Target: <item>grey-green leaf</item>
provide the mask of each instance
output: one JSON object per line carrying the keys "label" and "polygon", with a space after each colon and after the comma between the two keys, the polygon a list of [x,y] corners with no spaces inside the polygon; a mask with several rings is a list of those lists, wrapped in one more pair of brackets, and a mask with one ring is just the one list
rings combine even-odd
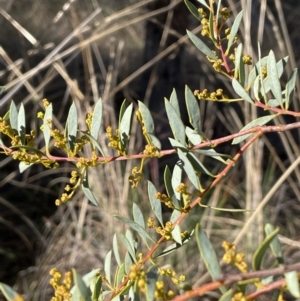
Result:
{"label": "grey-green leaf", "polygon": [[164,173],[164,181],[167,193],[169,197],[171,197],[173,204],[176,207],[174,208],[179,208],[179,204],[172,186],[172,175],[170,170],[168,166],[166,166]]}
{"label": "grey-green leaf", "polygon": [[104,263],[104,267],[105,275],[109,284],[113,283],[111,281],[111,261],[112,251],[110,250],[106,255]]}
{"label": "grey-green leaf", "polygon": [[252,266],[254,270],[260,270],[262,260],[268,248],[269,248],[271,243],[274,238],[278,233],[279,232],[279,228],[276,228],[272,233],[268,234],[261,244],[259,246],[255,252],[253,256],[252,262]]}
{"label": "grey-green leaf", "polygon": [[151,266],[147,272],[146,281],[146,300],[149,301],[153,301],[154,299],[154,295],[156,287],[156,283],[158,276],[158,272],[157,274],[158,268],[155,266]]}
{"label": "grey-green leaf", "polygon": [[210,8],[207,4],[205,0],[197,0],[197,1],[207,8],[210,9]]}
{"label": "grey-green leaf", "polygon": [[193,93],[188,86],[185,86],[185,99],[188,113],[189,117],[189,121],[190,123],[198,134],[200,134],[202,133],[201,124],[201,118],[199,104],[195,97]]}
{"label": "grey-green leaf", "polygon": [[142,227],[137,223],[125,217],[120,216],[116,215],[115,216],[115,217],[132,228],[134,230],[141,236],[141,238],[145,237],[154,242],[144,228]]}
{"label": "grey-green leaf", "polygon": [[23,103],[21,103],[18,114],[18,133],[20,137],[21,143],[23,145],[25,145],[26,126],[26,122],[25,111]]}
{"label": "grey-green leaf", "polygon": [[137,224],[143,228],[145,228],[145,223],[144,218],[142,212],[136,203],[133,203],[133,216],[134,220]]}
{"label": "grey-green leaf", "polygon": [[18,112],[15,104],[13,100],[10,105],[9,116],[9,118],[10,124],[16,135],[18,132]]}
{"label": "grey-green leaf", "polygon": [[117,233],[118,237],[122,242],[126,249],[129,253],[132,258],[132,261],[133,259],[136,263],[136,258],[134,249],[133,249],[131,244],[128,240],[122,233]]}
{"label": "grey-green leaf", "polygon": [[180,243],[178,244],[182,245],[182,241],[181,232],[180,226],[178,224],[176,225],[175,226],[172,232],[172,238],[173,238],[175,242]]}
{"label": "grey-green leaf", "polygon": [[[205,264],[207,269],[213,280],[220,278],[222,274],[218,259],[216,255],[215,251],[213,247],[205,233],[202,229],[199,224],[197,224],[196,229],[196,238],[201,257],[203,260]],[[224,295],[225,291],[226,293],[226,288],[223,286],[220,289]]]}
{"label": "grey-green leaf", "polygon": [[173,169],[172,177],[171,181],[174,192],[177,200],[181,200],[181,195],[180,193],[176,191],[176,189],[182,181],[182,168],[181,161],[178,161],[175,165]]}
{"label": "grey-green leaf", "polygon": [[98,202],[95,197],[89,186],[88,175],[88,168],[86,168],[83,175],[82,184],[81,186],[83,191],[85,195],[94,205],[98,206]]}
{"label": "grey-green leaf", "polygon": [[140,110],[142,117],[144,125],[146,129],[147,133],[154,134],[154,124],[153,119],[149,110],[142,102],[138,101],[139,110]]}
{"label": "grey-green leaf", "polygon": [[0,290],[4,296],[7,300],[8,301],[12,301],[16,300],[19,295],[18,293],[14,291],[11,287],[5,284],[0,282]]}
{"label": "grey-green leaf", "polygon": [[218,58],[205,43],[201,41],[198,37],[188,30],[187,29],[187,33],[189,37],[196,47],[204,54],[212,59],[217,60]]}
{"label": "grey-green leaf", "polygon": [[268,57],[268,65],[267,63],[268,69],[268,78],[271,90],[273,94],[276,99],[280,104],[281,108],[282,106],[282,95],[280,81],[278,75],[277,66],[275,56],[273,51],[271,50]]}
{"label": "grey-green leaf", "polygon": [[49,144],[51,136],[52,118],[52,113],[53,109],[52,107],[52,103],[50,103],[46,108],[43,120],[43,129],[45,144],[46,154],[49,154]]}
{"label": "grey-green leaf", "polygon": [[78,123],[78,118],[76,106],[74,102],[73,102],[69,110],[67,122],[67,137],[66,137],[68,141],[69,149],[73,151],[74,149],[74,145],[76,140]]}
{"label": "grey-green leaf", "polygon": [[151,181],[148,181],[148,195],[151,205],[153,212],[158,220],[161,226],[163,226],[162,209],[161,202],[157,199],[156,199],[154,195],[156,194],[157,190],[154,185]]}
{"label": "grey-green leaf", "polygon": [[177,94],[175,89],[173,89],[170,97],[170,102],[173,107],[177,113],[180,118],[181,118],[180,109],[179,103],[178,100]]}
{"label": "grey-green leaf", "polygon": [[195,146],[196,145],[200,144],[202,141],[202,137],[194,130],[189,127],[186,127],[186,135],[191,144]]}
{"label": "grey-green leaf", "polygon": [[234,41],[236,35],[238,31],[241,21],[243,17],[243,11],[241,11],[236,17],[230,31],[230,36],[228,41],[227,50],[226,48],[226,53],[227,55]]}
{"label": "grey-green leaf", "polygon": [[236,50],[235,55],[235,67],[234,76],[237,80],[239,77],[239,73],[241,64],[241,60],[243,48],[243,44],[241,44],[243,43],[239,44]]}
{"label": "grey-green leaf", "polygon": [[197,8],[189,1],[188,0],[184,0],[185,3],[187,7],[194,17],[200,21],[201,19],[201,17],[199,13]]}
{"label": "grey-green leaf", "polygon": [[298,69],[294,69],[286,85],[285,95],[286,99],[285,108],[288,109],[291,102],[292,101],[295,89],[296,82],[297,78]]}
{"label": "grey-green leaf", "polygon": [[285,277],[288,289],[291,294],[296,298],[300,298],[300,293],[299,282],[298,275],[297,271],[290,271],[292,272],[285,273]]}
{"label": "grey-green leaf", "polygon": [[220,297],[218,301],[231,301],[233,296],[233,289],[230,289]]}
{"label": "grey-green leaf", "polygon": [[125,111],[122,118],[119,128],[119,132],[121,145],[122,151],[125,151],[127,154],[126,147],[128,143],[130,131],[131,123],[132,110],[133,106],[134,105],[130,104]]}
{"label": "grey-green leaf", "polygon": [[165,101],[165,105],[168,118],[172,132],[176,141],[177,139],[181,144],[185,145],[185,127],[181,119],[176,112],[176,111],[171,104],[166,98]]}
{"label": "grey-green leaf", "polygon": [[115,232],[113,239],[113,249],[114,255],[118,265],[119,267],[122,263],[121,262],[118,246],[118,243],[116,234]]}
{"label": "grey-green leaf", "polygon": [[93,136],[96,141],[98,138],[99,133],[102,119],[102,102],[101,97],[97,102],[94,108],[92,120],[91,127],[91,131],[90,131],[92,138]]}
{"label": "grey-green leaf", "polygon": [[179,149],[177,149],[177,152],[180,159],[183,163],[183,168],[185,171],[189,179],[194,186],[197,190],[201,190],[201,188],[199,178],[196,173],[193,167],[193,166],[187,157],[186,153],[183,152]]}
{"label": "grey-green leaf", "polygon": [[253,104],[253,102],[251,98],[247,92],[245,90],[241,84],[234,78],[232,80],[232,84],[233,88],[238,95],[245,100],[252,104]]}
{"label": "grey-green leaf", "polygon": [[[256,126],[260,126],[264,125],[270,121],[277,116],[275,115],[270,115],[266,116],[260,117],[254,120],[249,123],[244,127],[240,130],[243,131],[244,131],[251,128]],[[237,144],[248,138],[251,134],[248,134],[241,136],[234,139],[232,143],[233,144]]]}
{"label": "grey-green leaf", "polygon": [[91,298],[91,293],[86,285],[83,280],[81,276],[77,273],[75,269],[72,269],[73,277],[75,284],[77,287],[79,291],[81,297],[83,301],[92,301]]}

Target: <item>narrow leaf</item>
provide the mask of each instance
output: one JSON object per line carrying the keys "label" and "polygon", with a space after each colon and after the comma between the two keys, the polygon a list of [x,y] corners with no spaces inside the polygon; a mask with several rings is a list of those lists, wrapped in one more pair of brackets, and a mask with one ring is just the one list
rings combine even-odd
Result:
{"label": "narrow leaf", "polygon": [[21,143],[23,145],[25,145],[26,126],[26,122],[25,111],[23,103],[22,102],[19,109],[18,118],[18,133],[20,137]]}
{"label": "narrow leaf", "polygon": [[84,133],[83,131],[84,135],[86,135],[88,137],[93,145],[94,149],[98,149],[98,151],[103,155],[101,156],[105,157],[105,155],[102,149],[102,148],[96,139],[86,131]]}
{"label": "narrow leaf", "polygon": [[133,221],[125,217],[120,216],[116,215],[115,216],[115,217],[132,228],[134,230],[139,233],[139,234],[142,238],[145,237],[154,242],[144,228],[143,229],[140,225]]}
{"label": "narrow leaf", "polygon": [[268,65],[267,63],[268,69],[268,78],[271,90],[273,94],[276,99],[280,104],[281,108],[282,106],[282,100],[281,87],[278,75],[277,66],[275,56],[273,51],[271,50],[268,57]]}
{"label": "narrow leaf", "polygon": [[122,263],[121,262],[118,246],[118,243],[116,234],[114,234],[113,241],[113,249],[114,255],[118,265],[119,267]]}
{"label": "narrow leaf", "polygon": [[164,173],[164,181],[167,193],[169,197],[171,197],[173,204],[176,207],[174,208],[179,208],[179,204],[172,186],[172,175],[170,170],[168,166],[166,166]]}
{"label": "narrow leaf", "polygon": [[98,202],[94,196],[94,195],[89,186],[88,177],[88,168],[86,168],[84,172],[81,186],[84,193],[87,198],[96,206],[98,206]]}
{"label": "narrow leaf", "polygon": [[245,100],[252,104],[253,104],[253,102],[251,98],[247,92],[245,90],[241,84],[234,78],[232,80],[232,84],[233,88],[238,95]]}
{"label": "narrow leaf", "polygon": [[112,251],[109,251],[106,255],[104,263],[104,266],[105,276],[109,284],[113,283],[111,281],[111,261]]}
{"label": "narrow leaf", "polygon": [[230,289],[220,297],[218,301],[231,301],[233,296],[233,289]]}
{"label": "narrow leaf", "polygon": [[14,301],[18,299],[16,298],[20,298],[22,300],[20,295],[16,292],[9,286],[5,284],[0,282],[0,290],[4,296],[8,301]]}
{"label": "narrow leaf", "polygon": [[52,111],[53,113],[52,103],[50,103],[46,108],[43,120],[43,129],[45,144],[46,153],[48,156],[49,152],[49,144],[51,136],[52,120]]}
{"label": "narrow leaf", "polygon": [[[252,127],[265,125],[267,123],[277,116],[278,115],[270,115],[266,116],[260,117],[254,120],[249,123],[244,127],[242,128],[240,132],[252,128]],[[235,138],[232,143],[233,144],[237,144],[248,138],[251,134],[247,134],[240,137]]]}
{"label": "narrow leaf", "polygon": [[268,57],[266,56],[258,61],[250,72],[248,76],[248,81],[247,90],[249,90],[252,85],[259,74],[262,73],[259,71],[267,65],[267,63]]}
{"label": "narrow leaf", "polygon": [[130,104],[125,111],[123,116],[119,127],[119,131],[121,146],[122,151],[126,152],[127,154],[126,148],[128,143],[130,131],[131,123],[132,110],[133,106],[134,105]]}
{"label": "narrow leaf", "polygon": [[92,301],[91,298],[91,294],[88,288],[84,282],[81,276],[77,273],[75,269],[72,269],[73,277],[75,284],[77,287],[81,297],[83,301]]}
{"label": "narrow leaf", "polygon": [[237,48],[235,54],[235,67],[234,76],[237,80],[239,78],[239,74],[241,63],[242,53],[243,49],[243,45],[241,42]]}
{"label": "narrow leaf", "polygon": [[102,278],[101,276],[97,276],[99,277],[97,278],[95,283],[93,292],[92,296],[92,300],[98,300],[100,296],[102,287]]}
{"label": "narrow leaf", "polygon": [[189,37],[196,47],[204,54],[212,59],[216,60],[218,59],[217,57],[206,44],[203,43],[198,37],[188,30],[187,29],[187,33]]}
{"label": "narrow leaf", "polygon": [[91,130],[90,132],[92,137],[93,137],[97,142],[100,129],[102,118],[102,102],[101,97],[96,104],[94,108],[92,120],[91,126]]}
{"label": "narrow leaf", "polygon": [[148,137],[150,138],[152,144],[159,150],[161,150],[161,143],[159,139],[155,136],[152,134],[148,133]]}
{"label": "narrow leaf", "polygon": [[210,8],[207,4],[205,0],[197,0],[197,1],[207,8],[210,9]]}
{"label": "narrow leaf", "polygon": [[132,267],[133,261],[133,260],[129,253],[130,252],[126,252],[124,263],[125,265],[125,270],[126,274],[129,274],[130,270],[131,265]]}
{"label": "narrow leaf", "polygon": [[144,218],[142,212],[136,203],[133,203],[133,216],[134,220],[137,224],[143,228],[145,228],[145,223]]}
{"label": "narrow leaf", "polygon": [[158,272],[157,274],[158,268],[155,266],[151,266],[147,272],[146,281],[146,300],[149,301],[153,301],[154,299],[154,295],[156,287],[156,283],[158,276]]}
{"label": "narrow leaf", "polygon": [[15,104],[14,101],[12,101],[10,107],[9,114],[10,124],[12,128],[15,132],[16,135],[18,132],[18,112]]}
{"label": "narrow leaf", "polygon": [[177,224],[174,228],[172,232],[172,238],[173,238],[175,242],[180,243],[178,244],[182,245],[182,241],[181,232],[180,226]]}
{"label": "narrow leaf", "polygon": [[163,226],[162,209],[161,202],[157,199],[155,197],[157,190],[154,185],[151,181],[148,181],[148,196],[151,204],[152,210],[159,222],[161,226]]}
{"label": "narrow leaf", "polygon": [[[213,280],[220,278],[222,274],[218,259],[216,255],[215,251],[213,247],[205,233],[202,229],[199,224],[197,224],[196,229],[196,238],[201,257],[203,260],[205,264],[207,269]],[[219,289],[225,294],[226,290],[224,286],[223,286]]]}
{"label": "narrow leaf", "polygon": [[122,242],[126,249],[129,253],[132,258],[132,261],[133,259],[136,263],[135,253],[134,248],[133,250],[132,246],[128,240],[122,233],[117,233],[118,237]]}
{"label": "narrow leaf", "polygon": [[226,53],[227,55],[233,43],[237,33],[239,29],[240,24],[243,17],[243,11],[241,11],[236,17],[230,31],[230,36],[228,41],[227,50],[226,48]]}
{"label": "narrow leaf", "polygon": [[125,264],[122,264],[119,268],[118,266],[115,276],[114,287],[117,287],[122,281],[124,277],[125,273]]}
{"label": "narrow leaf", "polygon": [[175,110],[167,99],[165,99],[165,104],[167,115],[171,128],[172,132],[176,141],[177,139],[181,144],[185,145],[185,128],[183,123],[181,119],[176,112],[176,110]]}
{"label": "narrow leaf", "polygon": [[278,233],[279,232],[279,228],[276,228],[273,232],[266,236],[266,237],[263,241],[259,246],[255,252],[253,256],[252,262],[252,266],[254,270],[260,270],[262,260],[267,250],[270,246],[271,243],[274,238]]}
{"label": "narrow leaf", "polygon": [[292,271],[287,273],[286,272],[285,277],[286,281],[289,292],[296,298],[300,298],[300,293],[299,282],[298,275],[297,271]]}
{"label": "narrow leaf", "polygon": [[175,89],[173,89],[170,97],[170,102],[174,109],[177,113],[180,118],[181,118],[180,109],[179,103],[178,100],[177,94]]}
{"label": "narrow leaf", "polygon": [[74,102],[73,102],[69,110],[67,122],[67,138],[69,146],[69,149],[73,151],[74,149],[74,145],[76,140],[78,123],[78,118],[76,106]]}
{"label": "narrow leaf", "polygon": [[182,181],[182,168],[181,161],[178,161],[175,165],[173,169],[172,178],[171,182],[172,184],[173,189],[177,200],[181,200],[181,195],[180,193],[176,191],[176,189],[180,184]]}
{"label": "narrow leaf", "polygon": [[297,78],[298,69],[294,69],[286,85],[285,95],[286,99],[285,104],[285,108],[288,109],[291,102],[292,101],[295,89],[296,82]]}
{"label": "narrow leaf", "polygon": [[153,119],[149,110],[142,102],[138,101],[139,110],[141,113],[144,125],[146,129],[147,133],[154,134],[154,124]]}
{"label": "narrow leaf", "polygon": [[19,172],[22,173],[34,164],[27,164],[23,162],[20,162],[19,165]]}
{"label": "narrow leaf", "polygon": [[187,7],[194,17],[200,21],[201,19],[201,17],[199,13],[197,8],[189,1],[188,0],[184,0],[185,3]]}
{"label": "narrow leaf", "polygon": [[180,159],[183,163],[183,168],[185,171],[189,179],[194,186],[197,190],[201,190],[199,179],[199,178],[194,169],[192,165],[184,152],[183,152],[179,149],[177,149],[177,152]]}
{"label": "narrow leaf", "polygon": [[200,144],[202,141],[202,137],[194,130],[189,127],[186,127],[186,135],[191,144],[195,146],[196,145]]}
{"label": "narrow leaf", "polygon": [[201,117],[200,113],[199,104],[195,97],[193,93],[189,88],[188,86],[185,86],[185,99],[188,113],[189,117],[189,121],[190,123],[198,134],[200,134],[202,133],[201,124]]}

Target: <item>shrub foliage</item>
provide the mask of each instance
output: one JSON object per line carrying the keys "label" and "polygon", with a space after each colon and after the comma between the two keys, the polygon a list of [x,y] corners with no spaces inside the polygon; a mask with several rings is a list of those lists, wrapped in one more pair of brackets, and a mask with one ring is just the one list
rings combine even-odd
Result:
{"label": "shrub foliage", "polygon": [[[64,131],[55,128],[52,103],[43,100],[44,112],[38,112],[45,145],[37,148],[36,133],[27,129],[25,110],[23,104],[18,108],[12,101],[9,110],[0,120],[0,147],[4,154],[20,161],[20,173],[34,164],[42,164],[45,168],[52,169],[67,161],[75,164],[70,176],[70,183],[66,185],[64,193],[57,198],[56,205],[60,206],[71,200],[78,189],[82,189],[85,195],[94,205],[98,205],[97,197],[88,183],[90,169],[118,160],[140,159],[140,164],[133,168],[129,180],[134,189],[142,180],[146,160],[177,154],[178,160],[174,166],[164,166],[164,192],[148,180],[148,195],[151,207],[151,215],[147,217],[137,204],[133,204],[132,217],[114,216],[128,226],[126,233],[115,233],[112,242],[112,250],[106,256],[103,271],[96,269],[81,277],[75,269],[64,274],[54,268],[50,272],[54,296],[51,300],[122,300],[126,298],[133,300],[187,300],[215,290],[219,291],[220,300],[247,300],[253,299],[271,290],[277,293],[278,301],[287,290],[296,298],[300,298],[299,277],[300,264],[285,265],[278,237],[279,229],[269,224],[265,224],[265,238],[252,255],[252,268],[246,263],[245,254],[237,251],[235,243],[224,241],[222,263],[204,230],[206,225],[197,223],[193,230],[183,228],[182,221],[188,220],[192,211],[199,206],[206,207],[202,199],[223,180],[251,145],[266,133],[287,131],[300,127],[299,122],[272,125],[271,121],[283,115],[300,117],[300,113],[290,109],[294,96],[297,74],[297,70],[293,71],[284,85],[281,79],[288,56],[277,61],[272,49],[267,56],[262,57],[258,45],[258,60],[254,63],[248,54],[244,53],[243,44],[238,41],[237,35],[244,13],[239,12],[230,28],[228,24],[231,16],[229,9],[214,1],[198,0],[202,7],[198,9],[190,1],[185,0],[186,6],[202,25],[201,33],[187,31],[190,40],[206,57],[216,72],[230,81],[237,96],[229,97],[223,89],[194,91],[185,86],[185,103],[189,119],[189,125],[184,125],[178,99],[175,89],[165,103],[165,108],[173,136],[169,138],[172,149],[162,149],[160,140],[155,134],[155,125],[149,109],[140,101],[136,107],[124,101],[120,109],[118,129],[106,127],[107,146],[116,151],[114,158],[106,155],[98,139],[102,131],[101,125],[103,110],[101,98],[95,105],[94,109],[85,118],[86,128],[79,128],[79,116],[75,102],[71,105]],[[224,102],[229,105],[240,101],[269,113],[252,120],[237,133],[211,140],[207,138],[203,130],[199,102],[203,101]],[[185,276],[177,274],[172,268],[161,265],[158,258],[175,252],[192,240],[196,240],[199,249],[200,259],[204,262],[212,280],[200,286],[188,283]],[[131,127],[134,117],[138,121],[144,140],[144,150],[140,153],[132,153],[127,146],[131,136]],[[219,153],[214,148],[228,141],[240,146],[234,155]],[[8,301],[21,300],[25,298],[1,282],[0,289]],[[269,269],[262,269],[262,262],[268,249],[272,252],[276,266]],[[218,170],[205,166],[200,157],[206,156],[221,163]],[[234,274],[224,274],[221,269],[225,264],[236,266],[238,272]],[[169,220],[163,219],[163,206],[171,212]],[[54,147],[60,152],[61,156],[53,156]],[[119,251],[126,248],[125,256]],[[139,240],[147,247],[142,249]],[[116,267],[111,263],[116,261]]]}

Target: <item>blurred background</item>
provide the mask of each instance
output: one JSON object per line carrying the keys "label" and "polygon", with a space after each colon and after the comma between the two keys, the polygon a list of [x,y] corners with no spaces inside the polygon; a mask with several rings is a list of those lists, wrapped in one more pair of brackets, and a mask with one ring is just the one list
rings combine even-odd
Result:
{"label": "blurred background", "polygon": [[[136,106],[138,100],[142,100],[150,109],[155,120],[157,136],[162,140],[164,149],[169,147],[167,138],[171,136],[164,110],[163,97],[168,98],[175,87],[182,106],[182,115],[186,116],[184,105],[184,84],[193,89],[213,91],[221,87],[229,95],[233,94],[230,81],[220,76],[216,76],[207,60],[189,41],[186,35],[186,29],[192,30],[199,26],[198,22],[189,12],[182,0],[48,0],[0,0],[0,85],[7,87],[0,99],[0,116],[8,111],[11,99],[18,105],[23,102],[28,117],[27,128],[39,130],[40,124],[36,117],[37,112],[43,109],[41,99],[46,98],[53,103],[56,128],[63,130],[70,104],[74,101],[80,113],[80,128],[85,129],[85,114],[91,111],[95,102],[101,97],[104,104],[104,118],[100,140],[108,156],[116,154],[105,147],[105,128],[110,125],[117,127],[118,111],[124,99]],[[35,165],[20,175],[18,168],[18,163],[1,154],[0,159],[0,282],[8,283],[34,300],[42,300],[49,296],[48,271],[54,266],[64,271],[74,266],[82,273],[102,266],[104,258],[112,243],[112,236],[116,230],[124,230],[122,225],[112,219],[111,214],[131,215],[132,202],[138,203],[146,212],[149,208],[145,183],[141,183],[137,190],[132,190],[127,179],[137,162],[116,162],[95,170],[90,180],[101,205],[97,209],[89,203],[80,192],[68,205],[57,208],[54,204],[69,180],[72,165],[62,164],[57,170],[47,170]],[[277,181],[299,154],[299,131],[288,133],[267,135],[247,153],[228,179],[207,197],[206,204],[226,208],[243,208],[254,210]],[[291,70],[299,66],[300,27],[300,3],[296,0],[248,0],[240,1],[229,0],[221,2],[223,6],[229,6],[232,13],[231,23],[239,11],[244,10],[244,19],[239,36],[245,47],[245,52],[257,60],[257,41],[261,44],[263,57],[272,47],[278,60],[289,55],[286,78]],[[299,188],[300,170],[296,169],[272,196],[249,228],[243,240],[250,253],[263,237],[263,226],[267,221],[280,226],[286,254],[293,260],[299,259],[299,240],[300,192]],[[206,102],[200,102],[204,131],[209,139],[237,132],[253,117],[260,116],[265,113],[243,105],[229,106]],[[235,214],[200,208],[194,214],[192,221],[202,223],[212,241],[219,247],[224,239],[233,241],[244,226],[250,212]],[[177,261],[176,255],[172,263],[180,270],[186,271],[192,284],[204,273],[205,267],[194,259],[195,245],[191,244],[182,251],[186,260]],[[157,188],[163,189],[162,167],[167,162],[171,169],[176,161],[176,156],[163,161],[149,160],[145,173],[145,179],[151,179]],[[130,146],[133,154],[143,150],[143,141],[136,122],[133,122]],[[228,144],[218,150],[232,155],[239,149]],[[299,110],[299,95],[296,94],[292,109]],[[207,160],[208,167],[217,172],[219,166]],[[42,137],[37,136],[37,145],[43,146]],[[281,123],[290,122],[291,120],[280,119]],[[200,3],[195,0],[194,5],[201,7]],[[192,223],[184,226],[192,228]],[[63,155],[54,150],[57,155]]]}

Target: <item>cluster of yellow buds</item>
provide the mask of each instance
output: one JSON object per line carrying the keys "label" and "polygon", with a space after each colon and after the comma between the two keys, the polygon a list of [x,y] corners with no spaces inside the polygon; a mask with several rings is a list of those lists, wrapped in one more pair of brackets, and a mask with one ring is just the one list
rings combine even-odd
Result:
{"label": "cluster of yellow buds", "polygon": [[159,193],[161,192],[156,192],[154,196],[155,198],[159,200],[163,203],[169,208],[174,209],[174,207],[172,199],[165,194]]}
{"label": "cluster of yellow buds", "polygon": [[71,287],[72,283],[72,273],[70,272],[66,272],[62,281],[62,273],[56,269],[54,268],[50,270],[50,274],[52,277],[50,281],[50,283],[54,290],[54,297],[51,298],[51,301],[71,301],[72,295],[70,292]]}
{"label": "cluster of yellow buds", "polygon": [[199,90],[195,90],[194,93],[195,96],[200,100],[205,100],[214,101],[225,100],[229,99],[229,97],[223,93],[223,89],[218,89],[214,92],[210,92],[206,89],[204,89],[201,93]]}
{"label": "cluster of yellow buds", "polygon": [[146,145],[144,150],[143,153],[149,157],[153,158],[155,157],[159,157],[160,155],[160,150],[153,144],[151,143]]}
{"label": "cluster of yellow buds", "polygon": [[210,37],[209,22],[207,18],[202,18],[201,21],[202,27],[201,31],[201,35],[204,36]]}
{"label": "cluster of yellow buds", "polygon": [[132,172],[130,176],[129,177],[129,182],[131,183],[132,187],[132,188],[136,188],[143,177],[143,175],[142,170],[137,167],[134,167],[132,170]]}
{"label": "cluster of yellow buds", "polygon": [[223,7],[220,11],[220,16],[222,17],[223,21],[224,22],[228,20],[230,18],[231,14],[228,8],[229,7]]}
{"label": "cluster of yellow buds", "polygon": [[185,275],[180,275],[177,279],[176,274],[177,273],[173,270],[169,268],[165,269],[161,268],[159,270],[160,275],[169,277],[175,285],[178,285],[186,280],[186,279]]}
{"label": "cluster of yellow buds", "polygon": [[246,273],[247,271],[247,264],[245,261],[245,254],[241,252],[237,253],[236,252],[236,247],[235,245],[225,241],[222,244],[223,249],[224,247],[225,253],[223,257],[223,261],[228,264],[232,264],[236,266],[242,273]]}
{"label": "cluster of yellow buds", "polygon": [[151,216],[148,220],[147,225],[150,228],[154,228],[158,234],[159,234],[164,237],[165,237],[166,240],[171,240],[172,238],[172,232],[174,227],[172,223],[173,222],[168,221],[163,228],[160,226],[155,226],[154,221],[154,220]]}
{"label": "cluster of yellow buds", "polygon": [[130,268],[129,277],[132,281],[136,281],[137,283],[137,285],[142,293],[145,293],[146,291],[146,282],[147,284],[146,277],[146,273],[143,269],[139,268],[139,270],[137,265],[132,265]]}
{"label": "cluster of yellow buds", "polygon": [[177,192],[181,194],[182,195],[184,204],[184,208],[186,208],[190,205],[191,201],[190,199],[191,195],[192,194],[187,191],[187,187],[184,183],[180,183],[178,187],[174,190]]}
{"label": "cluster of yellow buds", "polygon": [[165,283],[162,281],[157,281],[156,284],[156,288],[154,293],[154,297],[159,300],[164,300],[164,301],[173,299],[175,295],[173,291],[172,290],[168,290],[166,294],[165,291]]}
{"label": "cluster of yellow buds", "polygon": [[77,189],[81,182],[82,175],[77,171],[73,170],[71,173],[70,183],[74,186],[72,188],[68,183],[65,187],[65,191],[67,192],[62,193],[61,197],[55,201],[56,206],[59,206],[67,202],[72,198],[74,194],[76,189]]}
{"label": "cluster of yellow buds", "polygon": [[76,165],[77,168],[82,168],[92,166],[90,167],[95,167],[99,164],[98,159],[98,157],[95,150],[94,152],[93,150],[91,158],[88,158],[80,157]]}
{"label": "cluster of yellow buds", "polygon": [[231,301],[246,301],[247,299],[242,292],[239,292],[235,293],[233,297],[232,296]]}
{"label": "cluster of yellow buds", "polygon": [[88,127],[89,131],[91,130],[92,123],[93,113],[92,111],[92,113],[88,113],[87,112],[85,121]]}
{"label": "cluster of yellow buds", "polygon": [[118,151],[120,151],[120,141],[119,132],[118,128],[115,132],[115,136],[113,133],[112,127],[110,126],[109,125],[106,129],[106,137],[107,137],[109,141],[108,146]]}

